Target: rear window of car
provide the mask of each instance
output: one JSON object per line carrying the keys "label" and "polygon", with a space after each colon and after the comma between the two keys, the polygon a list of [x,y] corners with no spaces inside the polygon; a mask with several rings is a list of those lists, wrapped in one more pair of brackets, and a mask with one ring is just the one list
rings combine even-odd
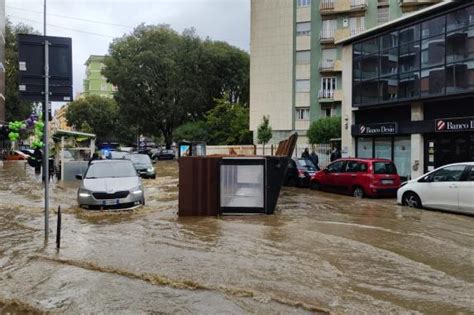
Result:
{"label": "rear window of car", "polygon": [[298,163],[299,163],[301,167],[309,171],[315,171],[316,169],[312,161],[305,159],[298,159]]}
{"label": "rear window of car", "polygon": [[397,171],[395,165],[391,162],[374,162],[373,164],[374,170],[374,174],[397,174]]}

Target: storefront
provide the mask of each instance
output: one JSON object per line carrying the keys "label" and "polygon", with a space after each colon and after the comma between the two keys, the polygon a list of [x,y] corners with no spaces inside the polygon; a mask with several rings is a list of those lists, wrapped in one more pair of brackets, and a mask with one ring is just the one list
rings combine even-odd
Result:
{"label": "storefront", "polygon": [[400,176],[407,178],[412,178],[443,165],[457,162],[474,161],[474,49],[474,2],[450,2],[437,4],[431,8],[366,32],[343,41],[343,69],[350,69],[352,76],[342,83],[352,87],[345,92],[342,107],[342,113],[344,121],[342,133],[342,146],[347,155],[365,158],[384,158],[393,160]]}

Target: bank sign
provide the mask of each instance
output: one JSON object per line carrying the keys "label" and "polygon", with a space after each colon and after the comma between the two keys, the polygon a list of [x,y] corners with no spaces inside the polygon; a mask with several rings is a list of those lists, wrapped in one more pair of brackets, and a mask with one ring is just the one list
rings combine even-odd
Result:
{"label": "bank sign", "polygon": [[398,132],[397,123],[395,122],[390,122],[390,123],[368,124],[363,124],[358,126],[358,130],[355,131],[360,135],[388,135],[395,134]]}
{"label": "bank sign", "polygon": [[465,118],[459,118],[439,119],[435,120],[435,131],[438,132],[457,132],[470,131],[474,131],[474,117],[469,117]]}

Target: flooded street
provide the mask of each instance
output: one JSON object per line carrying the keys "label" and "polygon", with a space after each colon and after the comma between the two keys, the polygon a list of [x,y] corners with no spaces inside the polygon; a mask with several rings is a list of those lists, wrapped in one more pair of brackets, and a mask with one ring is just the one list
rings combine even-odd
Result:
{"label": "flooded street", "polygon": [[[145,180],[147,205],[129,212],[89,212],[76,207],[76,190],[79,183],[53,186],[51,194],[51,236],[48,244],[44,243],[42,190],[40,180],[29,167],[25,168],[22,162],[0,163],[0,312],[107,313],[275,313],[288,314],[321,313],[359,313],[416,312],[432,314],[474,313],[474,217],[432,211],[403,208],[395,204],[395,200],[356,199],[349,197],[295,188],[283,188],[275,215],[186,218],[177,218],[177,163],[160,161],[156,166],[157,180]],[[62,248],[57,252],[54,242],[56,226],[55,210],[59,204],[63,209]]]}

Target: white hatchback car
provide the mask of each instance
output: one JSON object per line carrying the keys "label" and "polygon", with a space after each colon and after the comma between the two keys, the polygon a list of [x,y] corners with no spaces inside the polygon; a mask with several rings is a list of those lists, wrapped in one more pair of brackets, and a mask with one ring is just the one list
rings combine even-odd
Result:
{"label": "white hatchback car", "polygon": [[446,165],[428,173],[416,179],[411,180],[402,184],[398,190],[397,195],[397,203],[411,207],[422,208],[422,207],[470,214],[474,214],[474,162],[459,163]]}

